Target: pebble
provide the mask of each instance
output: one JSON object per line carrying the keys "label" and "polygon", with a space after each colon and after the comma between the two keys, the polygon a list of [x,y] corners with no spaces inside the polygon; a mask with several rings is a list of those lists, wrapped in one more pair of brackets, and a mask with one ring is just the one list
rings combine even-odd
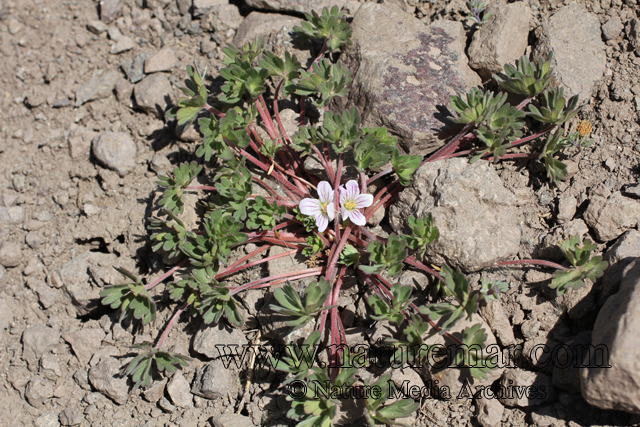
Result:
{"label": "pebble", "polygon": [[[7,329],[13,320],[13,313],[10,307],[8,302],[4,299],[0,299],[0,342],[2,341],[3,333],[5,329]],[[2,278],[0,275],[0,279]]]}
{"label": "pebble", "polygon": [[0,265],[7,267],[15,267],[21,264],[22,258],[22,254],[20,245],[14,242],[5,241],[5,242],[0,243]]}
{"label": "pebble", "polygon": [[127,384],[128,377],[119,375],[121,367],[124,361],[111,357],[107,357],[99,362],[89,370],[88,379],[92,386],[102,394],[110,398],[119,405],[126,403],[128,396],[129,388]]}
{"label": "pebble", "polygon": [[108,27],[107,26],[106,24],[99,20],[91,20],[87,25],[87,29],[91,32],[95,34],[100,34],[106,31]]}
{"label": "pebble", "polygon": [[188,381],[184,377],[181,372],[176,372],[168,383],[166,389],[171,401],[177,406],[183,408],[189,408],[193,406],[193,400]]}
{"label": "pebble", "polygon": [[25,241],[31,248],[36,250],[39,249],[42,244],[42,240],[40,236],[37,233],[33,232],[29,232],[25,238]]}
{"label": "pebble", "polygon": [[170,414],[174,412],[175,412],[176,408],[167,398],[163,396],[158,402],[159,407],[165,412]]}
{"label": "pebble", "polygon": [[623,195],[637,199],[640,199],[640,184],[630,184],[626,186],[621,190],[621,191]]}
{"label": "pebble", "polygon": [[[105,132],[93,140],[92,145],[92,151],[95,157],[106,167],[117,172],[122,177],[128,174],[136,167],[137,146],[131,137],[127,134],[122,132]],[[89,211],[94,212],[95,210],[90,208]]]}
{"label": "pebble", "polygon": [[53,413],[49,413],[42,415],[35,420],[35,426],[38,427],[58,427],[61,425],[58,421],[58,417]]}
{"label": "pebble", "polygon": [[617,38],[620,34],[624,28],[624,26],[619,16],[615,15],[608,19],[601,27],[605,40],[612,40]]}
{"label": "pebble", "polygon": [[30,404],[35,407],[40,407],[50,398],[54,396],[53,383],[40,375],[36,375],[28,383],[25,390],[25,397]]}
{"label": "pebble", "polygon": [[223,398],[229,394],[234,395],[237,393],[238,387],[237,375],[233,375],[231,371],[225,367],[221,361],[213,361],[197,371],[195,379],[193,383],[192,393],[207,399]]}
{"label": "pebble", "polygon": [[123,70],[130,82],[134,84],[140,81],[145,77],[144,68],[145,62],[149,55],[149,53],[141,53],[136,56],[132,62],[128,62],[121,65],[121,69]]}
{"label": "pebble", "polygon": [[59,418],[62,425],[67,426],[74,426],[82,424],[85,420],[85,419],[80,409],[76,407],[68,407],[60,413]]}
{"label": "pebble", "polygon": [[167,71],[171,69],[176,65],[177,59],[173,51],[170,47],[166,46],[153,55],[147,58],[144,64],[144,72],[147,74],[163,71]]}
{"label": "pebble", "polygon": [[254,427],[255,425],[249,417],[239,414],[228,413],[230,414],[223,414],[213,417],[211,421],[214,427]]}
{"label": "pebble", "polygon": [[10,207],[0,207],[0,224],[5,225],[19,224],[23,222],[25,218],[25,211],[23,207],[19,206],[14,206]]}
{"label": "pebble", "polygon": [[152,114],[161,119],[164,119],[164,113],[167,107],[167,97],[172,98],[173,88],[167,76],[162,73],[157,73],[149,76],[134,86],[134,95],[137,107],[149,114]]}
{"label": "pebble", "polygon": [[239,345],[241,348],[248,343],[243,333],[239,329],[225,327],[222,323],[214,326],[202,327],[195,335],[192,346],[194,351],[211,359],[220,357],[220,354],[218,345]]}
{"label": "pebble", "polygon": [[115,20],[122,8],[123,4],[123,0],[100,0],[100,20],[105,23],[108,24]]}
{"label": "pebble", "polygon": [[107,72],[103,70],[98,70],[93,73],[92,77],[88,82],[81,86],[76,91],[76,99],[75,106],[78,107],[87,102],[106,98],[112,95],[115,85],[119,78],[119,73],[115,70],[111,70]]}
{"label": "pebble", "polygon": [[36,366],[41,356],[59,342],[60,336],[60,330],[40,325],[28,328],[24,331],[22,336],[23,350],[22,359],[26,361],[31,366]]}
{"label": "pebble", "polygon": [[130,50],[135,47],[135,43],[133,39],[127,36],[122,36],[116,44],[112,46],[111,51],[112,54],[117,54],[125,52]]}
{"label": "pebble", "polygon": [[11,35],[15,35],[23,29],[24,27],[19,21],[14,18],[11,18],[7,26],[8,30]]}

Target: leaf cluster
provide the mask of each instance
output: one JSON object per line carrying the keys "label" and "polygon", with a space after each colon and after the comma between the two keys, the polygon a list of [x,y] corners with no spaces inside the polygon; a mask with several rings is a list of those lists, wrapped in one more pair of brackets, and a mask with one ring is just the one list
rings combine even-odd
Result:
{"label": "leaf cluster", "polygon": [[155,231],[151,236],[151,241],[156,242],[151,248],[155,252],[162,250],[168,253],[169,258],[173,258],[180,254],[180,245],[185,243],[189,231],[186,228],[184,223],[175,215],[170,211],[162,208],[162,212],[169,217],[169,222],[159,218],[152,218],[148,228]]}
{"label": "leaf cluster", "polygon": [[412,290],[412,286],[403,286],[397,283],[392,286],[391,306],[387,301],[387,300],[378,295],[374,294],[369,297],[369,304],[372,308],[374,313],[371,317],[376,320],[386,320],[400,325],[404,320],[404,315],[403,313],[415,299],[411,297]]}
{"label": "leaf cluster", "polygon": [[306,288],[305,292],[304,303],[291,284],[288,281],[285,286],[275,290],[274,297],[281,305],[273,304],[269,307],[274,311],[284,315],[296,318],[285,322],[287,326],[293,327],[296,330],[302,328],[310,321],[313,316],[321,311],[331,307],[325,307],[324,305],[331,291],[331,284],[322,277],[319,281],[313,282]]}
{"label": "leaf cluster", "polygon": [[538,108],[531,104],[529,106],[530,111],[529,116],[541,122],[556,125],[561,125],[574,117],[578,111],[577,107],[578,95],[574,95],[567,102],[564,96],[564,88],[559,87],[557,88],[552,88],[544,92],[545,105]]}
{"label": "leaf cluster", "polygon": [[278,205],[277,202],[269,203],[263,196],[257,196],[249,208],[248,218],[246,223],[248,228],[253,229],[271,230],[276,226],[276,222],[283,218],[287,212],[286,207]]}
{"label": "leaf cluster", "polygon": [[343,12],[339,10],[337,6],[333,6],[330,10],[325,6],[319,16],[314,10],[309,14],[305,14],[307,21],[302,23],[300,27],[294,27],[294,31],[297,33],[299,40],[324,39],[329,53],[338,51],[342,46],[351,44],[351,29],[344,16]]}
{"label": "leaf cluster", "polygon": [[121,322],[133,319],[140,320],[144,326],[155,321],[156,315],[156,309],[155,305],[140,279],[125,269],[124,268],[114,267],[118,272],[131,281],[124,284],[114,285],[105,287],[100,294],[102,305],[108,305],[113,309],[119,309],[120,316],[119,321]]}
{"label": "leaf cluster", "polygon": [[371,393],[364,402],[365,406],[365,417],[370,427],[374,427],[379,423],[393,426],[396,419],[408,417],[421,405],[411,399],[400,399],[387,406],[383,406],[389,397],[390,393],[389,381],[391,380],[391,375],[385,374],[370,386],[375,387],[383,392],[377,398]]}
{"label": "leaf cluster", "polygon": [[429,316],[432,320],[436,320],[442,317],[445,319],[442,325],[442,330],[447,330],[466,314],[470,320],[473,314],[477,311],[477,303],[479,296],[478,292],[473,292],[470,287],[467,279],[457,268],[454,272],[450,267],[445,264],[442,268],[442,276],[445,282],[441,283],[441,288],[446,296],[454,296],[456,303],[447,302],[428,304],[420,308],[420,312]]}
{"label": "leaf cluster", "polygon": [[408,256],[407,242],[403,237],[395,235],[390,235],[386,244],[379,241],[374,241],[370,242],[367,249],[369,253],[369,261],[374,264],[370,266],[359,265],[359,267],[364,273],[369,274],[377,273],[383,270],[387,270],[389,275],[393,277],[402,274],[403,262]]}
{"label": "leaf cluster", "polygon": [[417,256],[419,259],[423,259],[426,253],[427,247],[439,238],[439,232],[434,223],[431,213],[429,213],[426,217],[417,219],[413,216],[408,217],[408,224],[413,234],[403,236],[407,243],[408,247],[412,250],[417,251]]}
{"label": "leaf cluster", "polygon": [[185,86],[178,88],[189,98],[181,98],[177,106],[169,110],[167,114],[168,117],[175,117],[178,121],[178,125],[185,125],[193,122],[203,108],[207,105],[208,91],[204,83],[203,77],[197,67],[189,65],[187,71],[189,77],[185,82]]}
{"label": "leaf cluster", "polygon": [[496,75],[492,76],[501,87],[510,92],[530,97],[534,97],[544,92],[550,84],[553,77],[553,73],[551,69],[552,53],[550,52],[546,58],[540,57],[537,62],[530,62],[526,56],[524,55],[518,60],[515,67],[509,64],[505,64],[504,68],[505,70],[504,74]]}
{"label": "leaf cluster", "polygon": [[580,247],[580,238],[576,235],[558,245],[574,268],[564,271],[555,271],[550,287],[556,289],[557,295],[563,295],[569,288],[577,289],[585,285],[584,280],[588,278],[593,281],[601,277],[608,266],[607,262],[603,261],[601,256],[592,256],[592,252],[598,247],[587,238]]}
{"label": "leaf cluster", "polygon": [[131,375],[135,390],[140,387],[146,387],[150,385],[152,381],[152,365],[155,365],[157,371],[171,373],[176,372],[179,368],[186,367],[192,359],[174,352],[166,351],[160,351],[159,349],[151,347],[151,343],[147,342],[131,346],[133,348],[147,350],[137,356],[126,365],[121,371],[122,375]]}
{"label": "leaf cluster", "polygon": [[191,163],[185,162],[174,168],[173,173],[167,177],[163,176],[158,176],[158,185],[165,188],[163,197],[159,202],[161,206],[175,214],[179,214],[183,212],[184,208],[184,204],[182,198],[184,191],[201,171],[203,167],[193,160]]}
{"label": "leaf cluster", "polygon": [[318,108],[324,108],[328,106],[331,100],[335,97],[345,97],[348,93],[348,85],[351,80],[351,72],[344,66],[340,63],[332,64],[328,59],[324,59],[314,63],[310,71],[301,70],[299,78],[292,80],[295,87],[295,93],[302,96],[306,96],[318,94],[319,98],[313,104]]}

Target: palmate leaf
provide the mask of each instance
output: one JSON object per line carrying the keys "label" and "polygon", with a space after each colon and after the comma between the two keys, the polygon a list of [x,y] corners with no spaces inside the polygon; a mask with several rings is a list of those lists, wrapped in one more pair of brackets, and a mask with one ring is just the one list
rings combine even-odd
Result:
{"label": "palmate leaf", "polygon": [[152,381],[151,369],[154,362],[156,370],[160,372],[165,371],[171,373],[182,367],[186,367],[192,360],[190,357],[184,356],[177,353],[165,351],[161,351],[157,348],[153,348],[151,343],[147,342],[131,347],[146,350],[146,351],[138,355],[125,366],[121,370],[122,375],[131,375],[134,386],[134,390],[140,387],[146,387],[150,385]]}
{"label": "palmate leaf", "polygon": [[426,253],[427,247],[439,238],[439,232],[435,224],[431,212],[425,217],[416,219],[414,216],[409,216],[408,221],[409,227],[411,228],[412,234],[402,236],[406,240],[409,248],[417,251],[417,255],[419,259],[423,259]]}
{"label": "palmate leaf", "polygon": [[159,203],[164,208],[176,214],[182,213],[184,209],[184,204],[182,200],[183,192],[197,176],[203,167],[194,161],[191,162],[184,162],[174,168],[173,173],[166,177],[162,176],[158,176],[158,185],[162,187],[166,187],[162,198]]}
{"label": "palmate leaf", "polygon": [[592,252],[597,246],[587,239],[584,242],[581,247],[579,237],[576,235],[565,241],[560,243],[560,247],[574,268],[566,271],[555,271],[550,287],[556,289],[557,295],[563,295],[569,288],[576,289],[585,285],[584,279],[589,279],[594,281],[601,277],[608,266],[607,262],[603,261],[601,256],[592,257]]}
{"label": "palmate leaf", "polygon": [[393,277],[397,276],[402,272],[403,262],[408,257],[407,243],[403,237],[395,235],[390,235],[386,244],[379,241],[374,241],[370,242],[367,249],[370,255],[369,260],[375,265],[369,266],[360,265],[359,269],[368,274],[376,273],[384,269],[388,270],[388,274]]}
{"label": "palmate leaf", "polygon": [[510,92],[531,97],[534,97],[544,92],[548,87],[553,76],[553,71],[551,70],[552,52],[545,58],[540,57],[537,63],[529,61],[527,57],[523,55],[516,63],[516,67],[506,63],[504,67],[505,73],[500,75],[493,75],[493,77],[501,87]]}
{"label": "palmate leaf", "polygon": [[351,32],[350,25],[347,23],[343,12],[339,10],[337,6],[333,6],[330,10],[326,7],[323,8],[320,16],[314,11],[305,15],[308,22],[302,22],[301,27],[294,27],[294,31],[297,33],[300,40],[319,39],[317,38],[325,39],[328,53],[338,51],[344,45],[351,45]]}
{"label": "palmate leaf", "polygon": [[387,301],[374,294],[369,297],[369,303],[375,314],[370,316],[376,320],[388,320],[393,323],[400,324],[404,321],[404,316],[403,311],[407,309],[416,298],[411,298],[412,286],[401,286],[398,282],[392,286],[392,296],[391,305],[388,304]]}
{"label": "palmate leaf", "polygon": [[281,305],[272,304],[270,307],[273,311],[289,316],[295,317],[295,319],[284,322],[289,326],[294,327],[294,330],[300,329],[310,321],[312,316],[323,310],[333,307],[333,306],[324,307],[324,305],[331,291],[331,285],[323,277],[318,281],[310,284],[305,291],[304,303],[293,287],[288,281],[283,288],[277,289],[274,293],[274,297]]}
{"label": "palmate leaf", "polygon": [[177,106],[168,111],[167,117],[176,117],[178,121],[178,125],[183,125],[193,122],[200,112],[207,104],[208,92],[201,74],[197,67],[189,65],[186,69],[190,79],[185,80],[185,87],[178,87],[189,97],[180,99]]}
{"label": "palmate leaf", "polygon": [[112,309],[120,309],[120,322],[133,319],[140,320],[144,326],[155,321],[156,313],[156,307],[141,281],[133,274],[122,268],[114,267],[118,272],[133,282],[120,285],[107,286],[100,293],[103,305],[110,305]]}
{"label": "palmate leaf", "polygon": [[166,251],[171,259],[180,253],[179,248],[180,244],[185,241],[188,233],[189,233],[184,224],[179,218],[170,211],[162,208],[161,212],[168,216],[170,220],[166,221],[158,218],[152,218],[150,221],[149,229],[155,231],[151,236],[151,241],[158,241],[152,247],[154,252],[161,250]]}
{"label": "palmate leaf", "polygon": [[398,151],[396,150],[392,158],[392,166],[399,179],[401,185],[406,186],[410,186],[413,175],[420,165],[423,159],[422,156],[416,155],[400,155]]}

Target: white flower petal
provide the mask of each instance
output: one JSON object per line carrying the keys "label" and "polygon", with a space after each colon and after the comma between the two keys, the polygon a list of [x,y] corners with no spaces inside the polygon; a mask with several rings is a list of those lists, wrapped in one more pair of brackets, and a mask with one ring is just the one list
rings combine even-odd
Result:
{"label": "white flower petal", "polygon": [[325,231],[328,225],[328,219],[323,215],[316,215],[316,216],[315,220],[318,227],[319,232],[321,232]]}
{"label": "white flower petal", "polygon": [[304,198],[299,204],[300,212],[306,215],[314,216],[322,212],[321,207],[321,203],[318,199]]}
{"label": "white flower petal", "polygon": [[356,206],[357,209],[360,209],[368,207],[372,205],[374,197],[370,194],[360,194],[355,198]]}
{"label": "white flower petal", "polygon": [[345,186],[340,186],[339,188],[339,192],[340,202],[341,204],[345,202],[347,195],[347,190],[343,187]]}
{"label": "white flower petal", "polygon": [[360,194],[360,189],[358,183],[354,180],[349,180],[346,185],[347,193],[347,199],[350,200],[354,200],[356,196]]}
{"label": "white flower petal", "polygon": [[327,214],[328,218],[330,221],[334,219],[335,217],[335,201],[332,200],[327,206]]}
{"label": "white flower petal", "polygon": [[333,189],[332,189],[330,184],[326,181],[322,181],[318,184],[317,191],[318,189],[319,200],[322,202],[328,202],[334,199]]}
{"label": "white flower petal", "polygon": [[366,219],[364,215],[358,210],[354,210],[350,212],[350,218],[353,223],[360,226],[364,226],[366,223]]}

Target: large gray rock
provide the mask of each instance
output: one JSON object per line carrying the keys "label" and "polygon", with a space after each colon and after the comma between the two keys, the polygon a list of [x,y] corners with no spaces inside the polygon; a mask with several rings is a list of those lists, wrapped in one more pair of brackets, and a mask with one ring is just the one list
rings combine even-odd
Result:
{"label": "large gray rock", "polygon": [[213,7],[207,11],[201,20],[201,27],[203,31],[215,32],[224,36],[228,30],[237,30],[244,19],[240,13],[238,7],[232,4],[226,4]]}
{"label": "large gray rock", "polygon": [[555,69],[557,82],[565,88],[565,95],[570,96],[579,94],[582,99],[588,99],[595,89],[605,70],[606,59],[605,46],[601,39],[601,33],[600,22],[597,16],[589,12],[583,4],[573,3],[559,9],[536,31],[539,41],[533,56],[537,57],[553,51],[553,65]]}
{"label": "large gray rock", "polygon": [[137,146],[129,134],[122,132],[104,132],[92,141],[92,151],[94,155],[104,166],[117,172],[122,178],[130,172],[136,167]]}
{"label": "large gray rock", "polygon": [[557,397],[557,393],[552,383],[551,377],[545,374],[537,372],[526,371],[519,368],[507,369],[500,382],[500,387],[499,392],[503,393],[498,395],[499,399],[502,404],[508,407],[519,407],[523,408],[540,405],[544,403],[554,401]]}
{"label": "large gray rock", "polygon": [[525,2],[507,3],[497,2],[492,4],[488,9],[492,14],[488,23],[475,32],[469,50],[469,65],[480,73],[487,80],[491,75],[503,71],[504,63],[514,64],[515,60],[523,55],[528,44],[529,27],[532,17],[531,10]]}
{"label": "large gray rock", "polygon": [[485,398],[476,398],[477,418],[478,423],[483,427],[494,427],[500,424],[504,411],[504,406],[497,399]]}
{"label": "large gray rock", "polygon": [[215,416],[211,419],[211,421],[214,427],[253,427],[255,426],[249,417],[243,415],[230,413],[228,414],[223,414]]}
{"label": "large gray rock", "polygon": [[135,85],[134,90],[134,96],[137,106],[148,114],[152,114],[161,119],[164,117],[164,113],[168,106],[172,104],[173,94],[173,89],[167,76],[162,73],[157,73],[147,77]]}
{"label": "large gray rock", "polygon": [[227,395],[236,396],[240,386],[238,375],[234,373],[229,369],[232,365],[226,368],[222,362],[217,360],[206,365],[197,371],[191,390],[193,394],[209,399],[214,399],[226,397]]}
{"label": "large gray rock", "polygon": [[446,21],[437,21],[426,27],[423,22],[392,4],[365,3],[358,10],[351,25],[353,43],[345,52],[345,62],[354,74],[348,99],[338,101],[339,107],[346,107],[351,104],[358,105],[364,126],[385,126],[394,133],[399,135],[401,144],[413,154],[425,154],[444,144],[444,139],[450,135],[446,130],[453,125],[447,118],[451,95],[466,93],[470,88],[481,83],[480,77],[469,67],[465,52],[466,38],[463,26],[460,22]]}
{"label": "large gray rock", "polygon": [[25,211],[24,207],[20,206],[13,206],[9,207],[0,207],[0,225],[10,225],[19,224],[23,222],[25,218]]}
{"label": "large gray rock", "polygon": [[640,220],[640,201],[623,196],[620,192],[615,192],[610,197],[606,198],[599,194],[593,195],[584,214],[584,220],[590,227],[594,229],[597,239],[602,242],[606,242],[615,239],[629,229],[635,226]]}
{"label": "large gray rock", "polygon": [[128,377],[120,375],[120,369],[124,362],[111,357],[103,359],[89,370],[88,377],[89,381],[94,388],[104,395],[108,397],[119,405],[126,403],[128,396],[128,387],[127,383]]}
{"label": "large gray rock", "polygon": [[304,20],[299,18],[285,15],[266,13],[262,13],[253,11],[246,17],[238,29],[232,43],[236,46],[242,46],[245,42],[254,40],[257,36],[263,36],[277,32],[285,26],[291,30],[296,26],[300,26]]}
{"label": "large gray rock", "polygon": [[0,265],[7,267],[17,267],[22,261],[22,255],[21,248],[20,244],[13,242],[6,241],[0,243]]}
{"label": "large gray rock", "polygon": [[245,336],[239,329],[226,327],[221,322],[216,325],[203,325],[199,330],[194,337],[192,347],[194,351],[205,356],[210,359],[217,358],[225,354],[225,348],[228,352],[231,346],[239,347],[238,351],[242,351],[242,347],[248,344]]}
{"label": "large gray rock", "polygon": [[431,212],[440,235],[438,241],[428,247],[427,256],[431,262],[458,267],[467,272],[476,271],[492,265],[497,262],[515,256],[518,252],[521,233],[519,222],[521,214],[514,195],[504,187],[500,179],[490,163],[482,161],[470,165],[466,159],[455,158],[443,161],[429,162],[420,167],[415,173],[412,185],[404,189],[398,196],[397,202],[390,208],[390,225],[397,234],[409,234],[408,216],[423,217]]}
{"label": "large gray rock", "polygon": [[331,8],[333,6],[343,7],[347,2],[346,0],[245,0],[247,5],[254,8],[272,10],[286,12],[310,13],[312,10],[316,10],[319,14],[323,7]]}
{"label": "large gray rock", "polygon": [[[584,399],[592,405],[605,409],[611,409],[640,414],[640,375],[638,369],[640,353],[640,261],[635,261],[623,277],[619,292],[608,299],[598,315],[593,329],[591,353],[587,359],[586,355],[581,370],[581,388]],[[594,350],[600,348],[599,354]]]}
{"label": "large gray rock", "polygon": [[89,81],[85,84],[79,87],[76,91],[76,99],[75,106],[77,107],[87,102],[106,98],[112,95],[115,86],[120,76],[116,70],[112,70],[107,72],[103,70],[96,70]]}
{"label": "large gray rock", "polygon": [[168,383],[166,387],[167,392],[173,403],[177,406],[183,408],[188,408],[193,406],[193,397],[190,391],[189,384],[180,371],[176,372]]}
{"label": "large gray rock", "polygon": [[65,333],[62,337],[72,348],[74,353],[82,366],[86,366],[94,353],[99,349],[102,341],[106,335],[104,331],[100,328],[90,328],[88,329],[82,329],[72,332]]}
{"label": "large gray rock", "polygon": [[59,330],[40,325],[27,328],[23,333],[22,338],[23,348],[22,359],[28,363],[30,369],[37,367],[38,362],[41,357],[54,346],[57,344],[60,338],[60,332]]}

